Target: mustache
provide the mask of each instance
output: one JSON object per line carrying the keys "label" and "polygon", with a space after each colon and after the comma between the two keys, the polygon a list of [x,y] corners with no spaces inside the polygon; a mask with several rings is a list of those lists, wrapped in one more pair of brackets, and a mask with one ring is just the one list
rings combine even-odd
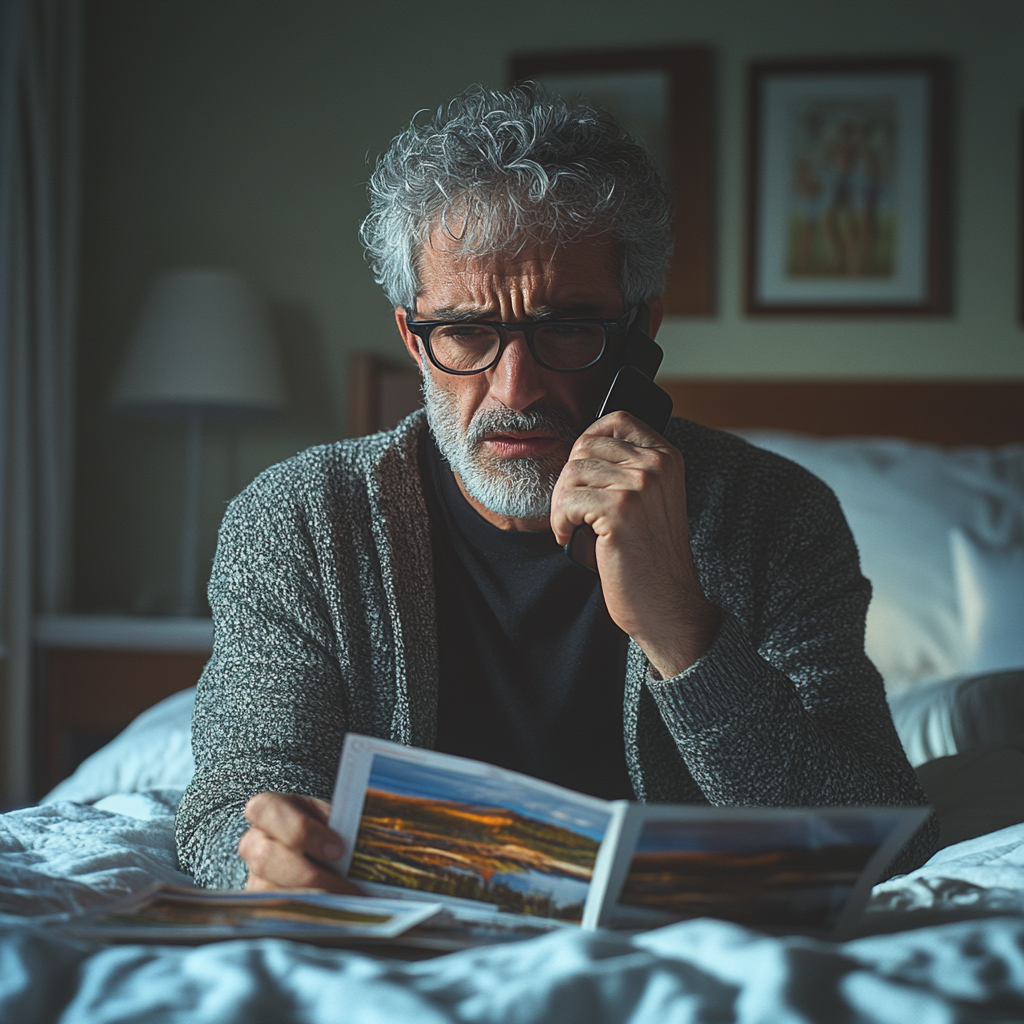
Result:
{"label": "mustache", "polygon": [[565,411],[541,407],[520,411],[506,408],[486,410],[475,415],[466,429],[465,441],[469,446],[478,447],[489,435],[533,431],[545,431],[571,446],[583,430]]}

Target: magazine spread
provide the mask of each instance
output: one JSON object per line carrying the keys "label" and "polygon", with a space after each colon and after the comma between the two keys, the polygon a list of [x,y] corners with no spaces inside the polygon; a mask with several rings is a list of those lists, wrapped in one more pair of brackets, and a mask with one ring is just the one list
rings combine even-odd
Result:
{"label": "magazine spread", "polygon": [[499,914],[530,918],[533,925],[647,928],[697,916],[713,916],[764,929],[840,935],[857,919],[878,876],[927,816],[928,808],[876,807],[832,808],[739,808],[604,801],[488,764],[355,734],[346,736],[329,825],[342,836],[346,853],[334,866],[366,892],[381,897],[438,901],[453,915]]}
{"label": "magazine spread", "polygon": [[242,938],[284,938],[329,944],[359,940],[392,940],[445,911],[439,903],[418,903],[402,900],[331,894],[310,890],[267,892],[225,891],[158,885],[115,905],[87,913],[70,921],[65,929],[80,938],[106,942],[203,942]]}

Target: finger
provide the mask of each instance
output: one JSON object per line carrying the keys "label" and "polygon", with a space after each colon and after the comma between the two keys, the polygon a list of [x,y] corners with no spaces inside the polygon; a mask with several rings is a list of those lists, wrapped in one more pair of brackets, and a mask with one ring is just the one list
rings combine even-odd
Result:
{"label": "finger", "polygon": [[251,798],[246,804],[245,815],[247,821],[286,846],[329,862],[337,860],[343,853],[340,837],[326,826],[330,805],[312,798],[273,793],[261,793]]}
{"label": "finger", "polygon": [[613,463],[627,463],[646,460],[651,456],[658,453],[671,457],[676,456],[681,457],[681,452],[656,434],[634,434],[629,437],[622,437],[606,433],[592,433],[583,432],[574,444],[567,461],[572,461],[576,459],[600,458]]}
{"label": "finger", "polygon": [[638,490],[616,486],[599,487],[593,486],[584,486],[567,491],[560,505],[558,529],[570,535],[577,524],[582,523],[589,524],[599,538],[613,536],[620,525],[642,512],[642,499]]}
{"label": "finger", "polygon": [[334,881],[331,885],[293,886],[281,886],[272,881],[250,874],[247,879],[245,887],[247,891],[278,891],[300,889],[312,889],[346,895],[366,895],[362,890],[341,876],[334,876]]}
{"label": "finger", "polygon": [[337,892],[358,892],[355,886],[342,876],[325,867],[315,863],[298,851],[279,842],[257,828],[250,828],[239,841],[238,850],[249,869],[246,888],[251,889],[296,888],[314,888]]}
{"label": "finger", "polygon": [[[671,509],[677,507],[680,512],[685,509],[685,474],[681,455],[678,450],[638,449],[626,443],[627,448],[640,453],[634,458],[613,461],[608,458],[573,458],[563,468],[552,496],[550,523],[558,543],[565,544],[577,524],[584,522],[590,524],[600,536],[610,535],[616,525],[635,519],[634,532],[641,519],[672,520]],[[618,446],[621,442],[603,439]]]}
{"label": "finger", "polygon": [[583,488],[591,488],[600,489],[612,487],[634,490],[642,490],[656,474],[658,467],[635,462],[615,462],[597,457],[569,461],[564,468],[565,486],[570,489]]}
{"label": "finger", "polygon": [[291,796],[290,799],[294,801],[297,805],[305,807],[311,814],[324,824],[328,823],[330,816],[332,806],[330,802],[313,797],[305,796]]}
{"label": "finger", "polygon": [[669,481],[678,469],[680,478],[683,470],[681,456],[676,449],[672,452],[638,447],[630,443],[608,438],[599,438],[580,448],[567,462],[563,469],[558,482],[563,489],[616,487],[644,492],[661,481]]}
{"label": "finger", "polygon": [[667,443],[662,435],[638,418],[622,409],[608,414],[593,422],[584,433],[596,436],[609,436],[627,440],[647,446],[663,445]]}
{"label": "finger", "polygon": [[567,465],[577,461],[598,460],[612,464],[629,464],[644,458],[644,453],[653,450],[626,440],[602,436],[594,436],[586,438],[581,437],[574,446],[567,461]]}
{"label": "finger", "polygon": [[609,532],[612,524],[621,520],[633,504],[639,504],[642,486],[626,486],[623,481],[624,471],[616,467],[603,467],[599,465],[582,472],[578,478],[571,473],[565,473],[553,496],[550,517],[550,525],[558,543],[564,545],[568,542],[576,526],[582,523],[588,523],[599,536]]}

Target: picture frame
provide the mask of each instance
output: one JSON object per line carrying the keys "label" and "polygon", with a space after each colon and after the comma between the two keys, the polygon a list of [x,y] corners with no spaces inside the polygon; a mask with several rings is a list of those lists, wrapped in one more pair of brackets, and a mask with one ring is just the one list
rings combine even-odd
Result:
{"label": "picture frame", "polygon": [[746,312],[753,315],[938,315],[949,311],[951,120],[952,63],[940,56],[804,59],[751,63],[748,74],[748,166]]}
{"label": "picture frame", "polygon": [[1024,328],[1024,108],[1019,112],[1018,131],[1018,242],[1017,265],[1017,303],[1018,323]]}
{"label": "picture frame", "polygon": [[663,297],[666,315],[705,316],[715,313],[713,147],[713,71],[711,51],[706,46],[520,54],[510,58],[509,79],[512,84],[529,79],[562,96],[581,95],[614,115],[643,140],[667,183],[673,200],[673,232],[675,243]]}

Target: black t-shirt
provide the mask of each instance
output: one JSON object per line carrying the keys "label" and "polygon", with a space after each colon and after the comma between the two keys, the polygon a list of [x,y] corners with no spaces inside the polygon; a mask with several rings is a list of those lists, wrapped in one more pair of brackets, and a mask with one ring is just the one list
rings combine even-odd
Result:
{"label": "black t-shirt", "polygon": [[627,637],[608,617],[598,576],[570,563],[550,532],[507,532],[485,521],[465,499],[452,472],[428,434],[421,457],[432,534],[439,653],[438,750],[482,760],[606,799],[634,798],[625,762],[623,734],[623,694]]}

